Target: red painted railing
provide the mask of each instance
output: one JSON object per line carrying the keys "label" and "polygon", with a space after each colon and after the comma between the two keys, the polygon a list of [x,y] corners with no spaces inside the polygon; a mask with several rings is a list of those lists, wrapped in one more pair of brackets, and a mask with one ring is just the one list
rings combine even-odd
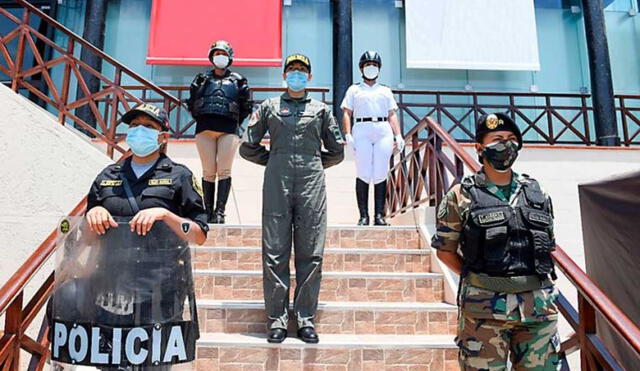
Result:
{"label": "red painted railing", "polygon": [[[387,206],[390,217],[425,204],[431,206],[437,206],[449,187],[463,178],[465,169],[470,173],[480,171],[480,164],[461,147],[457,141],[432,118],[426,117],[405,136],[406,143],[411,144],[403,153],[394,152],[388,179]],[[640,329],[606,295],[564,251],[561,247],[557,246],[553,255],[556,265],[576,288],[578,295],[579,312],[575,310],[563,295],[559,298],[558,304],[562,314],[576,332],[576,336],[563,343],[563,349],[580,347],[582,370],[619,370],[623,369],[598,338],[596,327],[596,313],[602,316],[608,325],[622,337],[640,359]]]}
{"label": "red painted railing", "polygon": [[[54,284],[54,271],[50,272],[42,285],[26,304],[25,291],[26,286],[52,255],[57,248],[56,241],[57,231],[53,230],[46,239],[29,257],[25,262],[0,289],[0,316],[5,315],[4,333],[0,339],[0,371],[16,371],[21,370],[20,349],[32,354],[29,370],[43,370],[49,354],[48,327],[45,321],[41,328],[36,339],[27,335],[26,331],[36,317],[41,311],[52,292]],[[86,197],[71,211],[70,216],[78,216],[83,215],[86,208]]]}
{"label": "red painted railing", "polygon": [[[456,140],[463,142],[473,141],[474,124],[482,114],[499,111],[510,115],[520,126],[526,143],[553,144],[596,145],[591,94],[502,92],[404,90],[393,90],[397,97],[402,128],[412,128],[419,124],[424,117],[431,117]],[[628,146],[640,144],[640,95],[615,95],[618,127],[622,145]]]}
{"label": "red painted railing", "polygon": [[[88,133],[107,142],[107,154],[112,158],[115,150],[125,154],[125,150],[118,144],[123,138],[117,134],[117,127],[121,122],[121,117],[131,106],[143,101],[132,92],[123,87],[121,83],[132,81],[154,92],[162,100],[161,105],[170,113],[182,103],[176,98],[123,65],[24,0],[14,0],[23,8],[22,17],[17,17],[6,9],[0,7],[0,20],[14,25],[13,29],[0,37],[0,71],[9,77],[13,91],[26,90],[46,103],[48,108],[56,114],[60,123],[71,123]],[[30,25],[37,20],[48,23],[59,36],[65,39],[62,47]],[[97,71],[76,57],[82,52],[91,53],[102,60],[102,71]],[[96,128],[78,117],[77,110],[81,107],[88,107],[96,121]],[[85,76],[92,76],[98,79],[102,87],[98,92],[90,93]],[[42,43],[53,51],[53,58],[46,61],[36,43]],[[34,86],[32,76],[42,76],[47,93],[40,87]],[[33,55],[33,65],[23,63],[26,55]],[[75,86],[82,93],[82,97],[72,93]]]}

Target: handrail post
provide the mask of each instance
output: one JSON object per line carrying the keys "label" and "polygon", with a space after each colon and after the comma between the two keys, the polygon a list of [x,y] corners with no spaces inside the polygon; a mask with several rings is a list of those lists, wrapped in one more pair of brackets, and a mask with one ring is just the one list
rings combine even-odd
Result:
{"label": "handrail post", "polygon": [[589,345],[588,335],[596,333],[595,313],[594,309],[591,305],[581,293],[578,293],[579,323],[579,329],[578,333],[580,345],[581,354],[580,354],[582,369],[586,371],[591,370],[590,365],[592,361],[590,353],[591,353],[591,349]]}
{"label": "handrail post", "polygon": [[405,131],[404,122],[404,116],[403,111],[405,107],[404,105],[404,101],[403,99],[404,95],[401,91],[398,95],[399,97],[399,105],[400,109],[398,110],[399,114],[400,132],[401,136],[405,137],[404,136]]}
{"label": "handrail post", "polygon": [[555,138],[553,134],[553,121],[551,103],[551,99],[550,97],[547,93],[545,96],[545,109],[547,117],[548,128],[549,132],[549,139],[550,143],[549,144],[553,145],[555,141]]}
{"label": "handrail post", "polygon": [[109,125],[107,137],[107,155],[111,158],[113,158],[115,145],[115,136],[117,127],[116,127],[118,108],[119,98],[116,87],[120,85],[121,81],[122,71],[120,68],[116,67],[115,71],[114,80],[113,99],[111,103],[111,116],[109,120]]}
{"label": "handrail post", "polygon": [[22,290],[9,306],[5,314],[5,328],[4,330],[6,335],[11,335],[15,338],[11,346],[13,354],[11,356],[10,365],[7,369],[5,364],[4,370],[11,371],[19,371],[20,363],[20,349],[22,333],[21,325],[22,323],[22,315],[23,297],[24,293]]}
{"label": "handrail post", "polygon": [[[70,81],[72,66],[71,68],[71,63],[75,63],[70,58],[66,58],[64,70],[63,75],[63,85],[61,94],[62,106],[59,110],[58,115],[58,119],[61,124],[64,125],[66,118],[68,101],[70,86]],[[74,42],[72,38],[68,38],[67,49],[67,53],[72,56],[74,52]]]}
{"label": "handrail post", "polygon": [[629,135],[627,117],[627,111],[625,105],[625,101],[624,97],[620,96],[619,95],[618,99],[620,103],[620,108],[622,124],[624,143],[622,143],[626,146],[630,146],[631,145],[629,137]]}
{"label": "handrail post", "polygon": [[25,39],[27,36],[27,29],[25,25],[28,25],[30,17],[29,10],[25,8],[24,11],[22,21],[19,26],[21,29],[18,41],[16,59],[13,67],[13,73],[12,90],[18,93],[19,84],[19,80],[21,80],[20,74],[21,72],[24,58],[25,48]]}
{"label": "handrail post", "polygon": [[582,105],[581,109],[583,113],[584,128],[585,132],[585,136],[587,139],[587,144],[589,147],[592,143],[590,134],[589,123],[588,110],[587,106],[586,97],[583,95],[581,98],[581,105]]}

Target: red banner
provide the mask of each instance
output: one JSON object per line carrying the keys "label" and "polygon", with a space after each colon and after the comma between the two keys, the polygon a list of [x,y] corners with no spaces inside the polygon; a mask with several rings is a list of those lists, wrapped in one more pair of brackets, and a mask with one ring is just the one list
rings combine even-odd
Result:
{"label": "red banner", "polygon": [[207,55],[210,46],[215,40],[224,39],[231,43],[234,50],[234,66],[280,66],[282,62],[281,26],[282,22],[282,0],[235,0],[231,1],[221,0],[153,0],[151,18],[147,64],[178,65],[210,65]]}

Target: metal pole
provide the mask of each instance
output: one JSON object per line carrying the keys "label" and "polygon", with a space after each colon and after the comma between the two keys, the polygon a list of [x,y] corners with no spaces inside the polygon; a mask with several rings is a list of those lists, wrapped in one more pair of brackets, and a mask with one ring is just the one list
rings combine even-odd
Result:
{"label": "metal pole", "polygon": [[590,75],[596,134],[596,144],[603,146],[619,146],[620,142],[617,127],[612,78],[604,14],[602,0],[582,0],[589,61]]}
{"label": "metal pole", "polygon": [[352,0],[332,0],[333,6],[332,10],[333,16],[333,111],[339,123],[343,117],[340,105],[346,91],[353,81],[352,70]]}
{"label": "metal pole", "polygon": [[[101,50],[104,48],[104,37],[107,7],[108,5],[108,0],[87,0],[86,4],[84,25],[83,38]],[[99,56],[95,55],[84,47],[81,52],[81,60],[97,71],[101,71],[102,61]],[[95,128],[96,126],[96,118],[88,105],[84,105],[76,110],[77,116],[81,119]],[[87,85],[91,94],[100,91],[100,80],[96,77],[86,71],[81,70],[81,74]],[[83,98],[84,94],[78,85],[77,95],[77,99]]]}

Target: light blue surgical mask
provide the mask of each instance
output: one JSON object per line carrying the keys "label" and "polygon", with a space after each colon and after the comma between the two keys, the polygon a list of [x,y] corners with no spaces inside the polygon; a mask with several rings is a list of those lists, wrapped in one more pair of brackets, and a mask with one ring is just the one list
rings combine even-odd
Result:
{"label": "light blue surgical mask", "polygon": [[291,71],[286,73],[286,80],[288,88],[295,92],[301,91],[305,89],[308,81],[308,74],[304,72],[298,71]]}
{"label": "light blue surgical mask", "polygon": [[161,131],[142,126],[136,126],[128,130],[126,138],[127,143],[135,155],[141,157],[147,156],[158,150],[160,146],[158,142],[158,136]]}

